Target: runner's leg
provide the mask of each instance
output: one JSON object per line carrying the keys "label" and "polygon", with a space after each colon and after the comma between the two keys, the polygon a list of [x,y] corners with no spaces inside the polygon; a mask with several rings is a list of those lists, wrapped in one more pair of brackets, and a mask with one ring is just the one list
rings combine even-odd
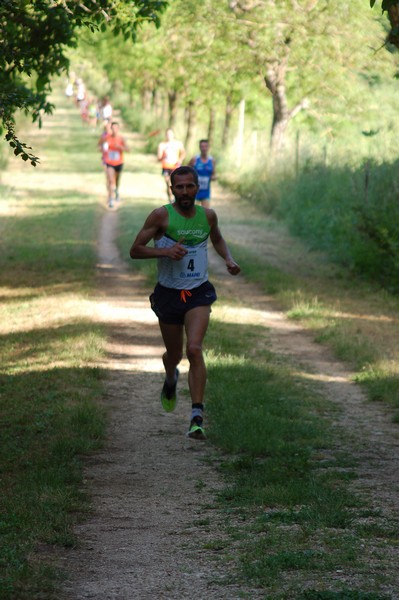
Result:
{"label": "runner's leg", "polygon": [[113,167],[107,166],[107,185],[108,201],[111,206],[112,204],[113,197],[113,193],[115,186],[115,170]]}
{"label": "runner's leg", "polygon": [[202,348],[202,344],[208,327],[211,309],[211,306],[200,306],[188,311],[185,316],[185,328],[187,340],[186,353],[190,364],[188,380],[191,397],[193,404],[203,404],[206,381],[206,368],[203,356]]}
{"label": "runner's leg", "polygon": [[119,199],[119,188],[122,170],[118,170],[120,171],[115,171],[115,200],[118,201]]}
{"label": "runner's leg", "polygon": [[159,321],[159,324],[166,350],[162,357],[165,369],[167,382],[171,385],[175,381],[176,373],[176,368],[182,359],[183,351],[183,325],[166,324]]}

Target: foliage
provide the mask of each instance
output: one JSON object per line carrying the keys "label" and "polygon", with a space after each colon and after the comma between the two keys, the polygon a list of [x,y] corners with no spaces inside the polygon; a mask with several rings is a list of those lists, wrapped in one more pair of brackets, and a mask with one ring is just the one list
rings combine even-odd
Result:
{"label": "foliage", "polygon": [[[141,30],[134,47],[129,43],[122,45],[122,40],[93,36],[90,41],[86,35],[82,39],[81,53],[93,56],[93,64],[103,67],[112,82],[120,83],[133,101],[148,113],[160,96],[164,103],[173,98],[182,107],[204,116],[211,107],[225,119],[228,111],[245,97],[247,114],[252,114],[257,122],[256,129],[272,127],[272,136],[284,142],[287,125],[297,115],[306,110],[309,122],[313,124],[324,120],[333,113],[338,113],[342,121],[344,104],[346,117],[362,108],[364,100],[355,94],[360,77],[393,77],[395,65],[386,60],[385,52],[375,52],[382,46],[385,34],[383,19],[374,15],[363,0],[355,0],[349,3],[332,3],[325,0],[295,2],[294,11],[291,1],[272,2],[238,2],[222,3],[215,0],[205,0],[199,3],[194,0],[176,0],[166,9],[158,32],[146,27]],[[368,46],[364,48],[365,30],[368,36]],[[124,56],[123,65],[119,59],[122,52]]]}
{"label": "foliage", "polygon": [[137,27],[147,20],[159,25],[159,13],[166,5],[166,0],[96,0],[87,5],[77,0],[35,0],[28,2],[24,0],[3,0],[0,6],[0,37],[1,41],[0,64],[0,86],[1,92],[0,121],[6,133],[6,139],[14,149],[14,153],[35,165],[39,159],[30,152],[31,148],[19,140],[15,131],[14,114],[19,110],[31,113],[33,122],[41,123],[41,116],[52,111],[52,104],[47,100],[51,87],[51,78],[67,70],[69,62],[66,53],[66,48],[76,46],[76,33],[79,28],[88,28],[92,31],[99,30],[104,31],[108,25],[115,34],[121,33],[125,39],[131,37],[135,40]]}

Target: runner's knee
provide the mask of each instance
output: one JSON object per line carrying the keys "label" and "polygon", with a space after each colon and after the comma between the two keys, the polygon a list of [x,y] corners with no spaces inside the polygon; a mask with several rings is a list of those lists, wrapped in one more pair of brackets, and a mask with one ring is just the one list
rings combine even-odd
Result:
{"label": "runner's knee", "polygon": [[164,360],[170,360],[173,364],[177,364],[176,365],[180,363],[183,357],[183,355],[182,351],[172,351],[168,350],[164,355]]}
{"label": "runner's knee", "polygon": [[202,360],[203,356],[202,355],[202,345],[195,342],[188,342],[187,345],[186,351],[187,359],[188,359],[190,363],[195,361],[198,360]]}

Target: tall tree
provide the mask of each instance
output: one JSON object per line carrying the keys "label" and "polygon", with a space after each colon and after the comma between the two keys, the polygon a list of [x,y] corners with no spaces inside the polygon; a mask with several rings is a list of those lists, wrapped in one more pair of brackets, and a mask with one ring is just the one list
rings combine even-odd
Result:
{"label": "tall tree", "polygon": [[371,62],[371,53],[364,55],[364,28],[376,39],[382,34],[381,24],[369,17],[363,0],[353,0],[349,2],[333,3],[329,0],[281,0],[277,2],[265,0],[230,0],[229,5],[243,33],[242,41],[247,46],[271,96],[273,115],[271,131],[271,149],[277,152],[283,145],[288,124],[299,112],[308,107],[311,101],[324,96],[342,94],[350,86],[356,71],[366,70]]}

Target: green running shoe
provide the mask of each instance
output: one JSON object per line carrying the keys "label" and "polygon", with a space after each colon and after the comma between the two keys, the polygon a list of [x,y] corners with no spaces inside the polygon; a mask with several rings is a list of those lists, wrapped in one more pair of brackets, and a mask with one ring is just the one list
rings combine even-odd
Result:
{"label": "green running shoe", "polygon": [[161,402],[163,409],[167,412],[172,412],[176,409],[177,398],[176,389],[179,376],[179,371],[177,368],[175,374],[176,378],[175,383],[171,386],[169,386],[165,378],[165,381],[161,393]]}
{"label": "green running shoe", "polygon": [[205,440],[206,438],[205,431],[202,425],[203,423],[201,418],[195,417],[195,418],[191,420],[189,430],[186,435],[191,439],[201,440]]}

